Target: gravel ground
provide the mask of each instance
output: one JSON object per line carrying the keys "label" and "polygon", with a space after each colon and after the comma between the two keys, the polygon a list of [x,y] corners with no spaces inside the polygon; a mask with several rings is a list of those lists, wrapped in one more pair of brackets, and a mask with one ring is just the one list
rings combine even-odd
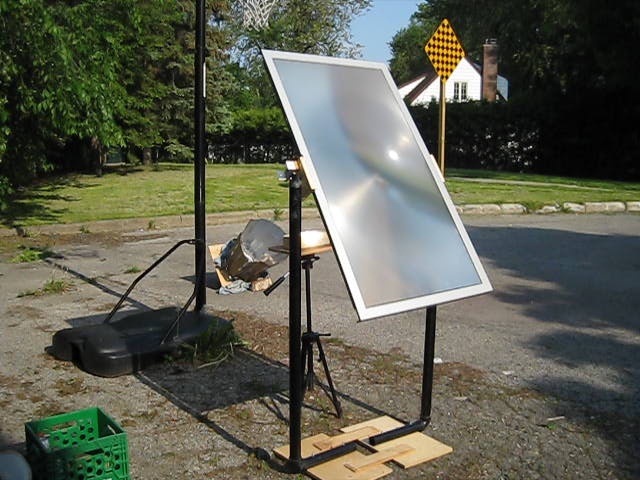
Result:
{"label": "gravel ground", "polygon": [[[266,479],[297,478],[282,472],[282,466],[270,453],[272,448],[288,443],[287,328],[248,311],[220,311],[215,314],[232,321],[248,346],[220,367],[197,368],[187,361],[167,361],[137,375],[110,379],[94,377],[43,353],[57,329],[100,319],[116,301],[114,293],[123,291],[134,276],[125,272],[130,265],[146,266],[162,250],[153,233],[123,236],[88,234],[56,237],[53,250],[64,258],[17,265],[9,262],[17,243],[50,242],[45,238],[4,240],[0,265],[0,330],[2,334],[0,345],[0,447],[24,448],[24,422],[92,406],[101,406],[125,428],[129,439],[131,477],[137,479],[197,478],[236,479]],[[436,365],[433,398],[433,420],[426,433],[455,448],[453,453],[428,464],[406,470],[397,469],[386,478],[499,479],[640,479],[640,421],[635,412],[592,410],[584,404],[559,399],[535,388],[516,385],[493,372],[456,361]],[[415,419],[419,407],[421,366],[400,350],[391,349],[383,353],[340,338],[330,338],[325,343],[331,371],[344,408],[344,419],[335,418],[328,398],[319,389],[307,394],[303,414],[303,436],[335,432],[341,427],[385,414],[404,420]],[[157,307],[182,300],[191,288],[189,265],[171,266],[172,289],[167,288],[165,271],[136,291],[148,307]],[[49,279],[62,280],[67,287],[62,293],[46,294],[37,290]],[[53,264],[81,265],[81,270],[63,272]]]}

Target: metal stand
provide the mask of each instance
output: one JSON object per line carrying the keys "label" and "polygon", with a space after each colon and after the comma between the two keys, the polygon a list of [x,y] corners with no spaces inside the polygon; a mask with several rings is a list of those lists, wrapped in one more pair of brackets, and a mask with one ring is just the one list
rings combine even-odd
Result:
{"label": "metal stand", "polygon": [[289,197],[289,230],[290,234],[289,247],[290,251],[289,258],[289,270],[290,274],[289,291],[289,367],[290,414],[289,431],[290,442],[289,469],[296,473],[302,470],[301,443],[302,374],[301,363],[301,228],[301,208],[302,202],[301,187],[302,183],[298,171],[291,171],[289,178],[290,193]]}
{"label": "metal stand", "polygon": [[206,241],[205,168],[206,143],[205,138],[205,94],[206,90],[205,65],[206,48],[205,47],[206,21],[205,0],[196,0],[195,50],[194,65],[195,74],[194,97],[194,133],[195,137],[194,160],[194,199],[195,209],[194,213],[195,235],[197,242],[195,246],[196,308],[199,312],[206,303]]}
{"label": "metal stand", "polygon": [[[356,450],[358,444],[354,441],[303,459],[301,455],[301,413],[304,390],[304,369],[301,345],[301,269],[302,262],[301,249],[301,207],[302,203],[300,174],[297,170],[289,170],[289,179],[290,196],[289,203],[289,230],[290,236],[289,251],[289,366],[290,405],[289,416],[289,457],[287,465],[289,472],[298,473]],[[432,393],[436,318],[436,306],[427,307],[420,419],[399,428],[370,437],[368,441],[372,446],[415,432],[424,430],[430,422]],[[307,331],[312,331],[310,327],[310,314],[308,310]],[[310,300],[307,296],[307,308],[310,309]],[[307,295],[311,291],[307,282]],[[307,372],[314,370],[308,368]]]}
{"label": "metal stand", "polygon": [[311,283],[310,276],[313,263],[320,258],[315,255],[307,255],[302,257],[301,265],[305,272],[306,300],[306,330],[301,338],[302,342],[303,386],[303,395],[306,390],[312,391],[317,380],[314,370],[313,348],[314,342],[318,348],[319,358],[323,367],[329,388],[327,393],[330,397],[334,406],[338,418],[342,417],[342,409],[335,390],[320,337],[325,336],[330,336],[330,333],[318,333],[313,331],[312,324],[311,291]]}

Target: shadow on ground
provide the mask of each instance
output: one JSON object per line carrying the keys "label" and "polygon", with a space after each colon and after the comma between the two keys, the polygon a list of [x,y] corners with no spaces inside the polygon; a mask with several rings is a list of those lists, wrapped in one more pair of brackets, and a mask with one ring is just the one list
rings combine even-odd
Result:
{"label": "shadow on ground", "polygon": [[494,294],[501,302],[517,306],[527,317],[555,326],[555,331],[536,336],[524,345],[536,355],[568,367],[588,372],[591,366],[611,371],[605,386],[595,378],[591,381],[583,375],[550,375],[546,371],[529,383],[535,390],[559,399],[570,416],[579,415],[574,409],[582,411],[580,422],[596,428],[611,446],[611,453],[624,471],[640,475],[640,370],[638,363],[640,352],[640,238],[633,236],[592,234],[549,229],[515,227],[511,228],[475,227],[469,229],[479,254],[496,267],[521,280],[504,289],[496,288]]}

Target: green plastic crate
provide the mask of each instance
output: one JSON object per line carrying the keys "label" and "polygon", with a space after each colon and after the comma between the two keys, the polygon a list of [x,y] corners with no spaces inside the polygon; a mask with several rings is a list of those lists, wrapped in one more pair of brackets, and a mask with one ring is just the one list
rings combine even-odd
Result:
{"label": "green plastic crate", "polygon": [[32,468],[34,480],[129,480],[129,470],[127,436],[123,429],[109,416],[97,407],[55,416],[40,420],[25,423],[27,458]]}

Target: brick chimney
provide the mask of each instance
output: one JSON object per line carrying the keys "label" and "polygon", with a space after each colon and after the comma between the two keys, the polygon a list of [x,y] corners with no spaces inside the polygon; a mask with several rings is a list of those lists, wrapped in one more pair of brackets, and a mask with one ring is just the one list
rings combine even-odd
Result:
{"label": "brick chimney", "polygon": [[483,46],[482,88],[482,98],[490,102],[496,101],[497,96],[498,57],[498,45],[496,39],[487,39]]}

